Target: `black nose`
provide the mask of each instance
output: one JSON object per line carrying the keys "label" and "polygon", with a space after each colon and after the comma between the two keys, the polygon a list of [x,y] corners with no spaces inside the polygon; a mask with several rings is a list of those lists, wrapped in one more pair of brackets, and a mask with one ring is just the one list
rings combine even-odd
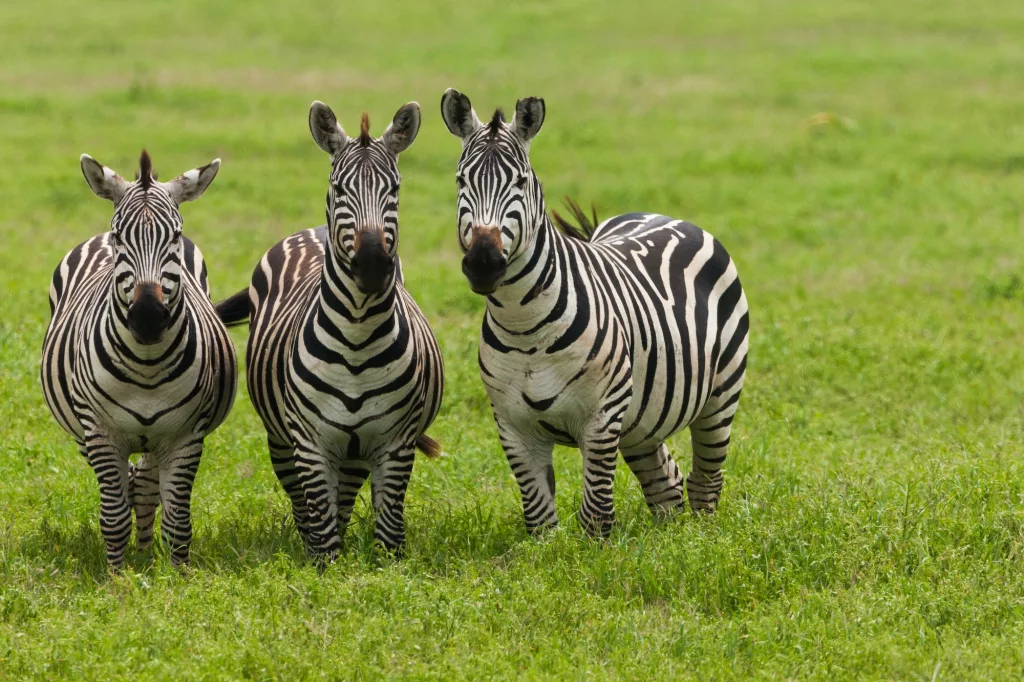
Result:
{"label": "black nose", "polygon": [[163,301],[162,292],[157,284],[137,285],[135,292],[135,297],[127,312],[127,324],[136,339],[141,343],[147,345],[157,343],[169,325],[170,319],[170,310]]}
{"label": "black nose", "polygon": [[474,237],[462,263],[462,271],[469,281],[471,287],[476,293],[489,294],[495,290],[499,281],[504,277],[507,269],[507,262],[504,255],[493,239],[487,238]]}
{"label": "black nose", "polygon": [[369,294],[379,293],[384,290],[394,270],[394,258],[386,251],[383,239],[383,234],[378,230],[358,233],[356,240],[356,250],[351,262],[351,270],[357,286],[361,292]]}

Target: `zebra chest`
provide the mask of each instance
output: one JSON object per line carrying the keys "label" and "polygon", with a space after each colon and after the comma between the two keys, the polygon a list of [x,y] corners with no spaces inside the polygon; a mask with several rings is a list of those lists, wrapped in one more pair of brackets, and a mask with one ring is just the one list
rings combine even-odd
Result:
{"label": "zebra chest", "polygon": [[[537,425],[544,424],[560,432],[575,434],[589,418],[603,391],[604,378],[594,363],[578,358],[538,353],[530,355],[514,355],[496,354],[484,361],[490,376],[483,376],[494,410],[512,423]],[[572,438],[561,438],[560,442],[572,443]],[[487,356],[482,349],[482,358]]]}
{"label": "zebra chest", "polygon": [[418,417],[416,410],[409,411],[418,401],[409,399],[414,387],[412,382],[405,380],[402,362],[362,372],[353,372],[351,368],[335,363],[319,362],[306,357],[308,364],[297,368],[293,365],[289,383],[288,420],[302,429],[319,449],[334,453],[342,458],[367,457],[396,440],[404,425],[413,417]]}
{"label": "zebra chest", "polygon": [[86,404],[90,406],[96,420],[105,425],[104,430],[132,442],[136,439],[151,440],[162,440],[180,438],[190,432],[198,417],[200,396],[197,392],[199,378],[196,367],[170,379],[160,373],[146,374],[125,372],[119,373],[100,371],[95,374],[90,384],[78,381],[73,382],[73,392]]}

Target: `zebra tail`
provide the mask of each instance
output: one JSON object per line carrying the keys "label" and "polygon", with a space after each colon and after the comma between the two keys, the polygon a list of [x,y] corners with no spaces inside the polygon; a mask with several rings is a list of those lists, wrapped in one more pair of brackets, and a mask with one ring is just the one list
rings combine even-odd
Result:
{"label": "zebra tail", "polygon": [[589,241],[599,223],[595,205],[591,205],[591,216],[587,214],[572,198],[565,196],[564,202],[575,223],[571,222],[554,210],[551,211],[552,219],[562,232],[571,238],[583,241]]}
{"label": "zebra tail", "polygon": [[249,294],[248,287],[231,296],[214,304],[215,311],[226,326],[236,326],[248,322],[250,312],[249,309]]}
{"label": "zebra tail", "polygon": [[416,440],[415,444],[418,449],[429,458],[438,458],[441,454],[441,444],[437,441],[425,435],[422,435]]}

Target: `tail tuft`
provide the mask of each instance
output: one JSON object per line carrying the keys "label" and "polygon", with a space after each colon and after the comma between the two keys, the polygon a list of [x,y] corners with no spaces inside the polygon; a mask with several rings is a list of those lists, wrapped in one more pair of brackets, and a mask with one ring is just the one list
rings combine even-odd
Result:
{"label": "tail tuft", "polygon": [[590,216],[571,198],[565,197],[564,201],[568,210],[576,222],[574,223],[566,219],[556,211],[552,210],[551,214],[554,222],[568,237],[582,241],[589,241],[599,223],[595,206],[592,203]]}
{"label": "tail tuft", "polygon": [[215,311],[226,326],[236,326],[248,322],[250,313],[249,294],[248,287],[227,298],[214,304]]}
{"label": "tail tuft", "polygon": [[441,454],[441,444],[437,441],[425,435],[421,435],[416,441],[415,444],[418,449],[429,458],[438,458]]}

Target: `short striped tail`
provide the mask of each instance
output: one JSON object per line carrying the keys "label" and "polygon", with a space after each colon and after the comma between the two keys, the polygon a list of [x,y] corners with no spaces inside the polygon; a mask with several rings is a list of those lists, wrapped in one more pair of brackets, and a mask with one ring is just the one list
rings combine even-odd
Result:
{"label": "short striped tail", "polygon": [[425,435],[422,435],[416,440],[415,444],[418,449],[429,458],[438,458],[441,454],[441,444],[437,441]]}
{"label": "short striped tail", "polygon": [[217,314],[226,326],[236,326],[248,322],[250,313],[249,294],[248,287],[227,298],[214,304],[215,309]]}

